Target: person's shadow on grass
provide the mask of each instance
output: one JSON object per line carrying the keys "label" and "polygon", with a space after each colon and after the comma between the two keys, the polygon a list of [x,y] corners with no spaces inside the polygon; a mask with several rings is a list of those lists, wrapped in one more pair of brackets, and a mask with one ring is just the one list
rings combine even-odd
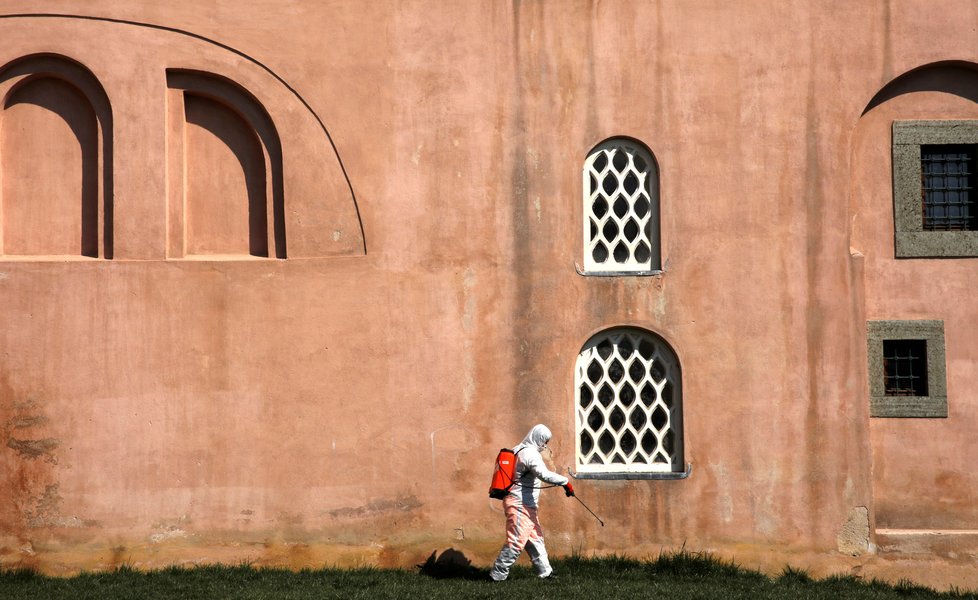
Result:
{"label": "person's shadow on grass", "polygon": [[420,574],[437,579],[489,580],[489,570],[472,566],[471,562],[462,552],[449,548],[438,555],[437,550],[433,552],[424,563],[416,566],[420,569]]}

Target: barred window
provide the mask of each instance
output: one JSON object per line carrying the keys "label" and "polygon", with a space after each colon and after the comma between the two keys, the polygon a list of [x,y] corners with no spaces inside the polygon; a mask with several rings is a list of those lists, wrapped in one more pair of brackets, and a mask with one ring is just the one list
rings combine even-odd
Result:
{"label": "barred window", "polygon": [[927,396],[927,373],[926,340],[883,340],[884,379],[885,396]]}
{"label": "barred window", "polygon": [[975,145],[921,145],[921,151],[923,218],[923,230],[930,231],[976,230],[976,213],[974,203],[975,171]]}
{"label": "barred window", "polygon": [[682,404],[681,370],[677,356],[662,338],[650,332],[635,328],[619,328],[600,333],[587,342],[578,357],[575,371],[576,429],[577,437],[576,466],[579,473],[667,473],[683,471]]}
{"label": "barred window", "polygon": [[652,154],[639,143],[626,139],[616,138],[602,143],[588,154],[583,171],[584,272],[602,274],[646,273],[660,270],[658,179],[658,170]]}
{"label": "barred window", "polygon": [[978,120],[913,120],[893,122],[893,194],[894,202],[895,254],[897,258],[954,257],[978,257],[978,207],[975,202],[976,172],[978,157]]}
{"label": "barred window", "polygon": [[922,320],[916,321],[889,320],[867,322],[868,366],[870,397],[870,416],[890,418],[946,418],[948,414],[947,375],[943,322],[938,320]]}

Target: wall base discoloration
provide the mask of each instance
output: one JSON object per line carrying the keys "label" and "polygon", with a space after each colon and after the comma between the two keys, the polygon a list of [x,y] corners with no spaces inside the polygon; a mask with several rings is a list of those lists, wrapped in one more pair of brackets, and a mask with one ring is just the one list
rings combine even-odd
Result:
{"label": "wall base discoloration", "polygon": [[[0,539],[0,569],[27,566],[49,575],[71,576],[83,571],[103,571],[125,566],[144,570],[210,564],[246,564],[297,570],[307,568],[380,566],[386,568],[413,569],[433,552],[453,548],[462,553],[476,567],[488,567],[494,559],[503,538],[455,539],[410,539],[394,538],[362,545],[335,544],[324,541],[295,541],[269,534],[267,539],[234,537],[218,538],[201,535],[173,538],[148,543],[144,540],[127,543],[120,538],[115,545],[77,544],[68,549],[63,546],[33,546],[30,542],[13,546]],[[864,580],[879,579],[893,583],[908,579],[942,590],[953,588],[972,589],[978,586],[978,578],[973,569],[974,545],[970,556],[965,552],[943,556],[921,553],[922,546],[915,546],[906,554],[887,541],[878,553],[864,553],[858,556],[811,552],[785,546],[744,544],[712,544],[704,547],[647,545],[625,554],[639,560],[656,558],[659,554],[680,551],[705,552],[776,578],[787,565],[804,570],[817,579],[837,575],[851,575]],[[574,553],[585,556],[604,556],[621,553],[614,550]],[[569,555],[569,548],[552,556]]]}
{"label": "wall base discoloration", "polygon": [[837,538],[837,548],[840,553],[856,556],[870,551],[870,533],[869,512],[866,507],[861,506],[852,508]]}
{"label": "wall base discoloration", "polygon": [[27,526],[32,529],[49,528],[93,528],[102,526],[98,521],[90,519],[83,519],[76,516],[66,516],[61,514],[61,507],[63,499],[58,492],[59,484],[52,484],[47,486],[42,494],[36,498],[32,498],[32,507],[25,510]]}

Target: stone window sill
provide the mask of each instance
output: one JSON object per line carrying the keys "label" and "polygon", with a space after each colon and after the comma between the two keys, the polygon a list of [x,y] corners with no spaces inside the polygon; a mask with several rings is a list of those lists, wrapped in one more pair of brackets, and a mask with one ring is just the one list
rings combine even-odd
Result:
{"label": "stone window sill", "polygon": [[651,277],[663,275],[665,270],[661,269],[644,271],[585,271],[579,264],[575,263],[575,269],[578,275],[589,277],[626,277],[630,276],[641,277]]}
{"label": "stone window sill", "polygon": [[571,478],[581,480],[679,480],[686,479],[691,475],[692,469],[692,465],[687,463],[685,472],[596,472],[576,473],[569,471]]}

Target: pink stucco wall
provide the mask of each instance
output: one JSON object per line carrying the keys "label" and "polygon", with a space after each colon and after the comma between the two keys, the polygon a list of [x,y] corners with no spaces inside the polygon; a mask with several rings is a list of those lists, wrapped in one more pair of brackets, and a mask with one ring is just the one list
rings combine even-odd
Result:
{"label": "pink stucco wall", "polygon": [[[892,118],[974,118],[975,102],[931,94],[901,96],[860,117],[868,102],[888,81],[920,65],[951,59],[978,62],[978,6],[963,2],[857,2],[843,9],[831,2],[362,2],[62,3],[50,11],[90,18],[23,16],[38,11],[30,2],[5,2],[0,17],[0,65],[34,53],[55,53],[79,62],[98,79],[112,105],[113,258],[1,257],[0,294],[0,564],[34,564],[56,573],[128,562],[147,567],[186,561],[240,560],[297,565],[360,561],[409,566],[436,548],[455,546],[477,561],[489,560],[501,542],[502,515],[485,494],[493,455],[539,421],[554,429],[553,462],[563,472],[573,465],[573,363],[584,342],[599,330],[624,324],[646,328],[668,339],[682,361],[685,454],[693,475],[681,481],[580,482],[579,493],[608,522],[604,529],[557,493],[545,500],[544,519],[552,552],[627,552],[638,556],[678,546],[721,552],[749,565],[774,565],[790,555],[820,570],[887,569],[905,557],[872,553],[872,529],[864,556],[840,554],[839,534],[856,509],[867,508],[870,525],[894,529],[978,529],[971,493],[975,454],[968,386],[974,368],[968,288],[973,261],[893,261],[888,128]],[[195,202],[181,203],[187,156],[218,156],[199,131],[183,136],[167,68],[214,73],[246,89],[268,113],[281,140],[287,260],[182,254],[194,232],[179,225],[212,218],[205,201],[223,182],[187,187]],[[663,274],[652,277],[581,277],[581,165],[590,147],[617,134],[639,139],[655,153],[660,174]],[[869,421],[864,321],[885,318],[942,318],[947,327],[950,419],[937,421]],[[208,234],[228,247],[242,244],[241,213]],[[931,497],[917,492],[920,480],[938,487]],[[17,154],[0,157],[4,169],[17,167]]]}

